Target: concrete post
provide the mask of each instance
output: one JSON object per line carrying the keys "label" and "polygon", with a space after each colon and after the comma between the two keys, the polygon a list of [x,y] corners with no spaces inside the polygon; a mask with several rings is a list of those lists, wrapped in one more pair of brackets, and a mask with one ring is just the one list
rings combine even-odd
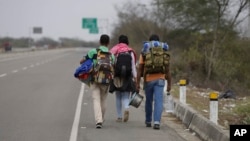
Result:
{"label": "concrete post", "polygon": [[184,79],[180,80],[180,84],[179,82],[180,86],[180,92],[179,95],[180,93],[179,98],[180,102],[186,104],[186,81],[187,80]]}
{"label": "concrete post", "polygon": [[215,122],[213,123],[218,124],[217,121],[218,123],[218,93],[214,92],[211,92],[210,95],[210,121]]}

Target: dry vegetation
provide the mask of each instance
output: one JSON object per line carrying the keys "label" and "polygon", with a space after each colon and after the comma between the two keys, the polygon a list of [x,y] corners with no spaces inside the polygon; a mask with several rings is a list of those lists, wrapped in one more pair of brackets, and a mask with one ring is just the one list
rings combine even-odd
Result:
{"label": "dry vegetation", "polygon": [[[249,119],[250,115],[249,108],[249,102],[250,97],[245,96],[245,97],[236,96],[236,99],[219,99],[218,102],[219,113],[218,114],[218,124],[222,126],[226,129],[229,129],[229,125],[236,124],[249,124]],[[209,94],[214,91],[210,89],[203,89],[191,86],[187,86],[186,97],[187,104],[205,117],[209,118],[209,103],[210,105]],[[172,94],[175,98],[179,99],[179,86],[175,85],[172,90]]]}

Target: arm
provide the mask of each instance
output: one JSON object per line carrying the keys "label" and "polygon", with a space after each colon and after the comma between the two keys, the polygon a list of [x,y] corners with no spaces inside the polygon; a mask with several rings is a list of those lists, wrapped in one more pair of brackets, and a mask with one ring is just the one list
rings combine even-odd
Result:
{"label": "arm", "polygon": [[171,76],[170,69],[170,65],[167,65],[166,67],[165,78],[167,81],[167,92],[170,92],[171,88]]}
{"label": "arm", "polygon": [[80,64],[81,64],[85,61],[89,59],[93,59],[94,55],[97,53],[96,49],[92,49],[85,55],[87,56],[85,56],[80,60]]}
{"label": "arm", "polygon": [[136,82],[137,86],[136,85],[138,92],[140,89],[140,82],[141,78],[143,75],[143,71],[144,65],[142,56],[140,55],[139,59],[139,63],[137,71],[137,84]]}
{"label": "arm", "polygon": [[136,81],[137,73],[136,69],[136,65],[135,61],[136,63],[135,58],[133,52],[131,52],[132,61],[131,59],[132,67],[132,73],[135,81]]}
{"label": "arm", "polygon": [[112,63],[114,67],[116,60],[116,59],[113,53],[111,57],[112,57]]}
{"label": "arm", "polygon": [[85,57],[80,60],[80,64],[81,64],[86,60]]}

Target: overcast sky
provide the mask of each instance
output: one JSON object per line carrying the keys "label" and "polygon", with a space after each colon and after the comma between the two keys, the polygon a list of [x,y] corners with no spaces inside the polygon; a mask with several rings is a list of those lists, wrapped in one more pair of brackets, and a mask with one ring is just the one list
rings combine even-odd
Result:
{"label": "overcast sky", "polygon": [[[110,34],[112,29],[112,25],[116,22],[117,17],[114,5],[120,5],[129,0],[0,0],[0,37],[4,37],[7,36],[16,38],[23,37],[33,37],[31,38],[49,37],[55,39],[62,37],[76,38],[83,39],[87,41],[96,40],[98,39],[101,33],[106,33]],[[89,34],[88,30],[82,28],[82,18],[91,18],[89,17],[98,18],[99,34]],[[40,34],[33,34],[33,27],[42,27],[44,33]],[[136,0],[147,5],[151,1],[152,0]]]}

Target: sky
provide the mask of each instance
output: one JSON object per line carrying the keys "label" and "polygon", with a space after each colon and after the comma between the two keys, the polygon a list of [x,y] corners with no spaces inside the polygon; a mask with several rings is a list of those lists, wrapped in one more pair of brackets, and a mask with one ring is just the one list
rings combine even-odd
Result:
{"label": "sky", "polygon": [[[91,41],[98,40],[100,35],[104,33],[106,34],[110,34],[113,26],[117,20],[117,15],[116,11],[114,7],[116,5],[120,7],[123,3],[130,0],[0,0],[0,37],[6,37],[6,36],[15,38],[26,37],[36,38],[47,37],[57,40],[61,37],[76,38],[87,41]],[[90,34],[88,29],[82,29],[82,18],[97,18],[99,30],[99,34]],[[42,27],[42,34],[33,34],[33,27]],[[151,0],[135,0],[138,2],[145,4],[149,4]]]}

